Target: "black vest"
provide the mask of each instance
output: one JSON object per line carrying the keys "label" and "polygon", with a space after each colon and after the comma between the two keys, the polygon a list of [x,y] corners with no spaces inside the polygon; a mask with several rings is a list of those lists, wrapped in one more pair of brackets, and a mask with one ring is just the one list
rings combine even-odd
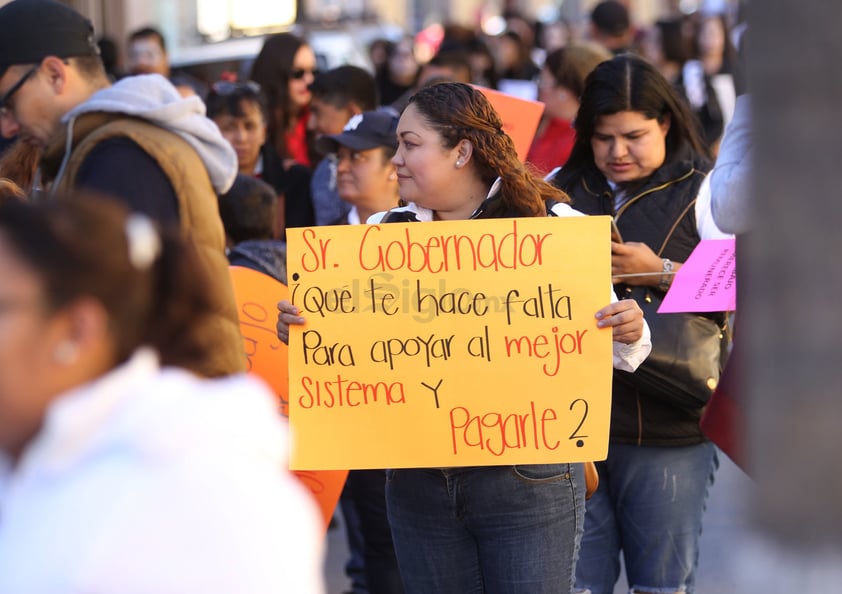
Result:
{"label": "black vest", "polygon": [[553,181],[571,196],[573,208],[590,215],[613,215],[624,241],[634,241],[646,243],[655,253],[659,252],[674,223],[682,217],[669,242],[663,249],[662,256],[679,262],[685,261],[700,240],[693,203],[706,174],[710,167],[704,160],[698,161],[681,161],[663,166],[643,185],[630,191],[631,196],[616,213],[614,207],[614,193],[601,173],[594,169],[586,171],[581,177],[576,177],[565,183],[562,170]]}
{"label": "black vest", "polygon": [[[663,166],[643,184],[629,191],[630,197],[615,213],[613,192],[602,174],[593,167],[580,175],[562,171],[554,176],[553,182],[570,195],[573,208],[590,215],[613,215],[624,241],[645,242],[656,254],[660,251],[674,224],[678,223],[667,245],[663,246],[662,257],[684,263],[700,240],[695,213],[695,198],[710,166],[705,160],[672,162]],[[676,446],[696,444],[706,440],[698,426],[703,409],[693,410],[683,409],[636,390],[615,378],[613,389],[610,438],[612,442],[656,446]],[[625,296],[625,286],[616,285],[615,290],[621,299]]]}

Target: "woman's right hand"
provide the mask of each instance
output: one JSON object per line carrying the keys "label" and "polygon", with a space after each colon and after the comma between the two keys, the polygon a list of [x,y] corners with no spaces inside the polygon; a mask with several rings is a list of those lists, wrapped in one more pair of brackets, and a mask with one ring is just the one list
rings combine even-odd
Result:
{"label": "woman's right hand", "polygon": [[287,300],[282,300],[277,303],[278,313],[278,318],[276,328],[278,338],[284,343],[288,345],[289,333],[289,326],[293,324],[300,325],[305,324],[305,319],[299,315],[300,310]]}

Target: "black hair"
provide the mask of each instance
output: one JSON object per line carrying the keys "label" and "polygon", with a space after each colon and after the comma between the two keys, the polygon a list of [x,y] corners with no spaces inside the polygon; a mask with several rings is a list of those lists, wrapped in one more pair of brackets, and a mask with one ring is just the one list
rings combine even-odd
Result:
{"label": "black hair", "polygon": [[630,20],[628,11],[624,5],[616,0],[604,0],[596,5],[593,9],[590,16],[590,21],[598,30],[607,35],[612,36],[619,36],[624,34],[630,27]]}
{"label": "black hair", "polygon": [[202,328],[214,312],[208,297],[208,282],[194,247],[170,232],[163,232],[143,216],[160,245],[160,251],[144,263],[132,262],[129,234],[130,217],[143,217],[130,212],[115,200],[86,193],[74,193],[46,202],[8,201],[0,206],[0,232],[17,257],[30,267],[43,284],[47,311],[58,311],[81,298],[93,298],[103,306],[109,318],[109,329],[114,345],[115,365],[126,361],[137,348],[143,345],[153,346],[159,353],[163,364],[196,369],[209,357],[211,345],[203,344],[199,336]]}
{"label": "black hair", "polygon": [[346,108],[352,103],[356,104],[361,111],[372,111],[379,105],[378,90],[374,77],[364,69],[350,65],[343,65],[316,75],[315,79],[308,87],[313,97],[338,108]]}
{"label": "black hair", "polygon": [[268,109],[267,136],[282,158],[289,157],[286,139],[286,130],[290,122],[297,114],[293,113],[289,90],[290,76],[296,54],[301,47],[307,45],[303,39],[290,32],[282,32],[267,37],[258,55],[253,62],[249,78],[259,84],[265,96]]}
{"label": "black hair", "polygon": [[250,81],[241,83],[237,83],[225,81],[219,81],[213,85],[205,99],[207,117],[213,119],[222,115],[230,115],[236,117],[244,117],[243,103],[252,103],[258,107],[265,123],[268,123],[268,115],[266,101],[259,85]]}
{"label": "black hair", "polygon": [[98,39],[97,44],[100,51],[100,56],[105,70],[109,77],[117,78],[117,71],[119,51],[116,42],[110,37],[103,36]]}
{"label": "black hair", "polygon": [[128,40],[131,43],[140,39],[153,38],[157,41],[163,51],[166,52],[166,42],[164,37],[160,30],[151,26],[147,26],[138,29],[130,33]]}
{"label": "black hair", "polygon": [[690,158],[697,156],[708,158],[710,154],[701,139],[698,122],[686,103],[658,70],[646,60],[632,54],[622,54],[598,65],[587,78],[585,89],[580,100],[580,107],[575,120],[576,139],[570,157],[560,175],[579,175],[583,169],[593,167],[594,159],[591,143],[599,117],[627,111],[638,112],[648,119],[655,119],[662,123],[669,117],[670,124],[666,139],[666,162]]}
{"label": "black hair", "polygon": [[687,60],[690,53],[689,44],[690,43],[685,34],[685,26],[682,19],[669,19],[656,21],[655,26],[659,32],[661,49],[665,60],[682,64]]}
{"label": "black hair", "polygon": [[[472,71],[467,51],[463,48],[455,48],[451,46],[445,49],[440,49],[426,64],[430,66],[442,68],[447,68],[454,72],[454,79],[463,82],[472,82]],[[467,81],[462,81],[458,78],[460,73],[467,78]]]}
{"label": "black hair", "polygon": [[235,244],[248,240],[255,240],[272,239],[274,235],[274,227],[277,215],[277,197],[273,188],[265,182],[255,177],[243,174],[238,174],[231,189],[219,197],[219,206],[220,214],[226,234]]}

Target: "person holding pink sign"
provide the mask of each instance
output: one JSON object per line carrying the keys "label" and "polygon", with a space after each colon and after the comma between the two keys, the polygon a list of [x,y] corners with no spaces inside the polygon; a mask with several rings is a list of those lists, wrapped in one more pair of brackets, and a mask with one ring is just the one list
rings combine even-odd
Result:
{"label": "person holding pink sign", "polygon": [[[584,517],[585,483],[583,463],[562,463],[507,466],[387,469],[386,495],[389,518],[402,579],[407,593],[460,592],[570,594]],[[529,172],[518,158],[512,139],[503,131],[501,118],[481,91],[464,83],[440,83],[417,91],[402,114],[397,127],[398,149],[392,161],[396,168],[401,198],[407,205],[370,217],[370,223],[447,221],[517,217],[574,216],[565,194]],[[596,312],[597,326],[614,334],[614,366],[633,371],[650,351],[649,335],[639,307],[632,301],[615,301]],[[305,323],[298,309],[288,302],[280,302],[277,334],[288,341],[289,325]]]}
{"label": "person holding pink sign", "polygon": [[287,469],[287,430],[277,410],[275,399],[264,383],[243,374],[205,380],[186,368],[216,345],[203,342],[198,331],[213,314],[207,280],[197,263],[198,251],[175,236],[161,233],[146,215],[131,214],[115,201],[78,194],[36,204],[13,200],[0,207],[0,391],[0,593],[92,592],[323,593],[324,524],[311,497]]}
{"label": "person holding pink sign", "polygon": [[[711,163],[692,113],[661,73],[652,64],[632,55],[620,55],[596,67],[587,80],[575,124],[577,137],[569,160],[551,179],[571,196],[573,207],[590,215],[613,215],[619,235],[612,240],[612,273],[621,295],[650,300],[663,294],[672,283],[672,276],[703,238],[723,237],[711,219],[709,194],[702,191]],[[619,577],[621,551],[630,588],[632,592],[693,592],[698,553],[698,539],[708,490],[718,464],[715,446],[704,437],[698,425],[705,403],[673,395],[666,397],[635,384],[635,373],[615,372],[608,459],[597,463],[601,483],[588,505],[576,582],[580,592],[611,594]],[[656,331],[652,343],[658,348]]]}

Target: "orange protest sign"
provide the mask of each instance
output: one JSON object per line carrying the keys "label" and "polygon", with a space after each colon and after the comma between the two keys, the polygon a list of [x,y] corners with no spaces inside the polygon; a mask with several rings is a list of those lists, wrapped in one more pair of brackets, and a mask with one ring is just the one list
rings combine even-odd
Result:
{"label": "orange protest sign", "polygon": [[544,110],[544,104],[537,101],[532,101],[506,94],[499,91],[483,87],[477,86],[480,91],[485,95],[502,119],[504,131],[512,138],[520,160],[525,161],[530,147],[532,143]]}
{"label": "orange protest sign", "polygon": [[290,421],[293,429],[292,468],[392,468],[522,464],[605,459],[607,452],[612,373],[612,330],[597,328],[594,313],[610,301],[609,217],[538,218],[287,229],[291,301],[301,309],[307,323],[290,330]]}
{"label": "orange protest sign", "polygon": [[[248,370],[262,378],[278,396],[282,414],[288,418],[288,347],[276,336],[277,301],[288,298],[288,287],[265,274],[247,268],[234,266],[229,268],[236,298],[241,332],[248,361]],[[322,470],[294,472],[315,497],[323,515],[326,527],[330,520],[347,476],[347,470]]]}

